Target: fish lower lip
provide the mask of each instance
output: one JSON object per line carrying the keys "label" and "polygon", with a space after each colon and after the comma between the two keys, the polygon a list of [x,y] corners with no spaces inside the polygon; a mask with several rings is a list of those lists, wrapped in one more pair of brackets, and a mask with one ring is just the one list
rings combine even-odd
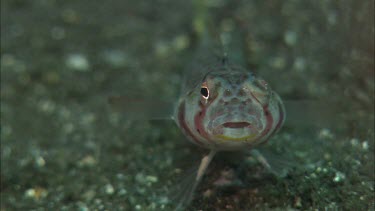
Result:
{"label": "fish lower lip", "polygon": [[249,122],[227,122],[221,125],[224,127],[229,128],[242,128],[247,127],[251,125]]}

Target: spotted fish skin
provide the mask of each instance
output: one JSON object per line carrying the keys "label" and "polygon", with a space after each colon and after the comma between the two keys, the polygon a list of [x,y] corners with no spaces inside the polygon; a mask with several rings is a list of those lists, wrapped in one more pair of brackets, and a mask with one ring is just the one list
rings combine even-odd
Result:
{"label": "spotted fish skin", "polygon": [[274,92],[264,80],[256,76],[250,72],[239,68],[226,67],[208,72],[197,86],[180,97],[178,104],[175,110],[175,119],[177,124],[190,141],[202,147],[219,151],[247,149],[266,141],[282,127],[286,116],[284,106],[282,101],[278,94]]}

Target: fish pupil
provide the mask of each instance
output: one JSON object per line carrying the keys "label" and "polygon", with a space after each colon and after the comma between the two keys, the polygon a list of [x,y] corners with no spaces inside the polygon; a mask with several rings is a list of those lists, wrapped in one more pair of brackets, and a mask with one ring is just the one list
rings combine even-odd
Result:
{"label": "fish pupil", "polygon": [[208,89],[206,87],[202,87],[201,89],[201,93],[203,97],[208,98],[209,94]]}

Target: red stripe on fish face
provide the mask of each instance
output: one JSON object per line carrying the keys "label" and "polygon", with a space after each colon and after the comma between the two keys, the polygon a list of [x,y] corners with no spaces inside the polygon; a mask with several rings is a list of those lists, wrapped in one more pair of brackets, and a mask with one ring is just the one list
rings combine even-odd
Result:
{"label": "red stripe on fish face", "polygon": [[277,132],[280,128],[283,122],[285,117],[284,112],[282,108],[282,106],[280,102],[278,102],[279,116],[279,120],[275,128],[270,136],[271,136]]}
{"label": "red stripe on fish face", "polygon": [[195,136],[186,123],[185,114],[185,101],[182,101],[179,106],[178,111],[178,119],[180,127],[185,131],[185,134],[189,137],[197,144],[201,146],[205,145]]}
{"label": "red stripe on fish face", "polygon": [[209,140],[209,136],[205,129],[204,128],[203,121],[205,117],[207,109],[207,107],[203,106],[201,102],[199,105],[201,109],[201,111],[196,114],[194,118],[194,121],[197,132],[203,136],[206,140]]}
{"label": "red stripe on fish face", "polygon": [[[265,128],[259,136],[257,141],[262,140],[262,138],[266,136],[270,131],[272,127],[273,123],[273,119],[272,115],[269,111],[269,107],[267,106],[270,104],[266,104],[268,105],[262,106],[264,115],[265,115],[266,119],[266,124]],[[260,104],[258,105],[262,105],[259,100],[255,97],[253,93],[251,93],[252,97]],[[267,139],[262,141],[265,143],[267,140]]]}
{"label": "red stripe on fish face", "polygon": [[201,101],[199,101],[199,106],[201,109],[201,111],[196,114],[194,118],[194,121],[197,132],[204,137],[207,141],[212,142],[212,141],[209,136],[209,135],[205,129],[204,126],[203,121],[206,115],[207,109],[215,100],[217,97],[216,95],[212,100],[211,98],[207,105],[203,105]]}
{"label": "red stripe on fish face", "polygon": [[[272,115],[269,111],[268,105],[267,105],[263,107],[264,114],[266,118],[266,126],[264,130],[263,130],[261,134],[258,138],[258,140],[260,140],[264,137],[267,136],[267,135],[270,131],[272,127],[273,123],[273,119]],[[264,140],[265,143],[268,140]]]}

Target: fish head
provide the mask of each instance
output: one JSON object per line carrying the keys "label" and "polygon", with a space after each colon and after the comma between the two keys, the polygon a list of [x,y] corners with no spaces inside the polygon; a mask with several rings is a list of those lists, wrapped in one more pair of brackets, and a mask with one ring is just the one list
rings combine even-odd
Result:
{"label": "fish head", "polygon": [[201,111],[205,111],[204,125],[205,129],[210,136],[216,139],[225,140],[249,141],[261,133],[265,126],[266,122],[266,116],[262,111],[264,107],[268,105],[271,93],[267,83],[263,80],[255,77],[252,73],[248,72],[212,72],[206,75],[201,85],[200,92],[201,95],[199,100],[201,105]]}
{"label": "fish head", "polygon": [[280,98],[272,91],[267,82],[250,72],[233,70],[229,71],[214,71],[207,73],[201,82],[190,92],[186,98],[186,106],[185,110],[190,110],[190,118],[186,118],[187,123],[195,138],[210,148],[215,147],[221,149],[234,149],[246,146],[251,146],[268,138],[274,130],[279,128],[284,120],[285,112]]}

